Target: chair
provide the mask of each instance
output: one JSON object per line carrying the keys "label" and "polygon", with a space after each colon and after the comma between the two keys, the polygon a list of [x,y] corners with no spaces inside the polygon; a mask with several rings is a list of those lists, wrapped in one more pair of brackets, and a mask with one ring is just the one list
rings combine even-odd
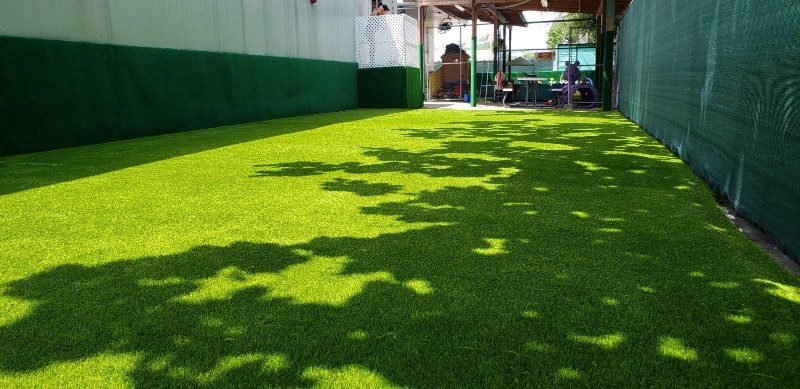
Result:
{"label": "chair", "polygon": [[554,103],[555,101],[554,106],[558,106],[559,104],[560,99],[560,95],[565,84],[563,83],[558,82],[556,83],[551,84],[551,88],[550,91],[553,95]]}
{"label": "chair", "polygon": [[513,100],[516,95],[521,89],[521,85],[513,84],[509,84],[500,90],[495,89],[495,93],[494,100],[496,103],[499,99],[501,101],[504,107],[509,107],[508,102]]}

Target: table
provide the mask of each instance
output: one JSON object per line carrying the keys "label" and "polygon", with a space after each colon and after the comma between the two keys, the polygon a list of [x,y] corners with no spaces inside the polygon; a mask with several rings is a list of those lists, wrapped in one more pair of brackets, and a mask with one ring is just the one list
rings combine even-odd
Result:
{"label": "table", "polygon": [[535,84],[534,85],[534,96],[533,107],[536,108],[536,104],[538,92],[537,89],[538,89],[537,84],[547,80],[547,78],[537,77],[521,77],[516,80],[521,81],[526,83],[525,107],[528,107],[529,96],[529,92],[531,83]]}

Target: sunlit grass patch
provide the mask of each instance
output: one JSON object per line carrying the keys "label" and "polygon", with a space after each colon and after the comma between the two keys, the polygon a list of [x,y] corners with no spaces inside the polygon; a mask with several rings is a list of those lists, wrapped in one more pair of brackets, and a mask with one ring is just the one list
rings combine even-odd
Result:
{"label": "sunlit grass patch", "polygon": [[781,283],[763,279],[756,279],[755,281],[761,284],[770,285],[770,287],[764,290],[771,295],[779,297],[791,302],[795,303],[800,304],[800,287],[788,285]]}
{"label": "sunlit grass patch", "polygon": [[579,211],[572,211],[570,213],[580,218],[587,219],[591,217],[587,212]]}
{"label": "sunlit grass patch", "polygon": [[740,286],[739,282],[729,281],[727,282],[710,282],[709,284],[711,287],[725,289],[732,289]]}
{"label": "sunlit grass patch", "polygon": [[790,333],[780,332],[770,334],[770,339],[774,342],[783,345],[790,345],[798,342],[798,337]]}
{"label": "sunlit grass patch", "polygon": [[540,142],[520,141],[514,141],[508,144],[510,147],[525,148],[534,150],[553,151],[569,151],[578,149],[578,147],[563,144],[555,143]]}
{"label": "sunlit grass patch", "polygon": [[551,353],[555,351],[554,347],[548,344],[535,341],[530,341],[525,344],[524,348],[525,350],[540,353]]}
{"label": "sunlit grass patch", "polygon": [[583,167],[588,171],[608,170],[608,168],[601,166],[591,162],[581,161],[575,161],[576,164]]}
{"label": "sunlit grass patch", "polygon": [[526,310],[522,311],[522,316],[527,318],[534,319],[538,317],[539,315],[540,314],[536,311],[532,310]]}
{"label": "sunlit grass patch", "polygon": [[660,340],[659,350],[663,356],[686,361],[695,361],[699,358],[696,349],[686,346],[682,340],[670,337],[662,337]]}
{"label": "sunlit grass patch", "polygon": [[304,371],[303,376],[316,382],[316,386],[323,387],[338,387],[387,388],[400,387],[393,384],[378,373],[362,366],[354,365],[351,365],[340,368],[310,367]]}
{"label": "sunlit grass patch", "polygon": [[216,382],[225,382],[226,375],[233,371],[245,368],[251,368],[261,372],[277,372],[288,367],[288,362],[286,356],[278,354],[268,355],[256,353],[225,357],[220,360],[219,363],[208,371],[199,374],[197,381],[203,384],[212,384]]}
{"label": "sunlit grass patch", "polygon": [[646,286],[642,286],[638,288],[643,292],[650,294],[651,294],[655,293],[655,289],[651,287]]}
{"label": "sunlit grass patch", "polygon": [[422,280],[408,280],[402,284],[411,290],[420,295],[425,295],[435,292],[429,281]]}
{"label": "sunlit grass patch", "polygon": [[30,314],[36,306],[36,302],[0,295],[0,315],[0,327],[9,326],[19,319],[23,318]]}
{"label": "sunlit grass patch", "polygon": [[488,247],[482,248],[477,248],[473,250],[477,254],[490,256],[491,255],[497,255],[506,254],[509,252],[504,248],[506,245],[506,239],[489,238],[485,238],[484,241]]}
{"label": "sunlit grass patch", "polygon": [[[196,282],[196,288],[191,293],[178,297],[176,301],[194,304],[200,304],[213,300],[230,300],[240,291],[253,288],[262,288],[269,291],[263,298],[286,298],[299,304],[320,304],[341,305],[360,293],[369,282],[396,282],[389,272],[376,272],[368,274],[359,274],[343,275],[342,271],[349,260],[345,258],[328,258],[318,257],[304,263],[290,266],[278,273],[260,273],[252,274],[235,267],[224,268],[216,275]],[[409,287],[422,293],[429,293],[430,289],[423,281],[409,281]]]}
{"label": "sunlit grass patch", "polygon": [[604,349],[613,349],[617,347],[624,342],[625,338],[624,334],[618,333],[610,334],[598,336],[576,335],[572,335],[569,337],[570,339],[580,343],[595,345]]}
{"label": "sunlit grass patch", "polygon": [[752,317],[745,315],[727,315],[726,319],[731,322],[741,324],[748,324],[752,322]]}
{"label": "sunlit grass patch", "polygon": [[680,163],[681,161],[676,157],[670,156],[666,156],[662,154],[654,154],[638,152],[618,151],[606,151],[605,154],[610,155],[622,155],[638,157],[653,160],[670,163]]}
{"label": "sunlit grass patch", "polygon": [[746,363],[756,363],[760,362],[765,358],[762,354],[754,350],[749,349],[745,348],[737,348],[735,349],[726,349],[726,354],[730,357],[737,362]]}
{"label": "sunlit grass patch", "polygon": [[130,376],[141,356],[134,354],[123,354],[99,353],[89,358],[59,362],[55,362],[47,367],[34,371],[12,373],[0,371],[0,387],[9,388],[30,388],[34,387],[49,388],[81,388],[100,387],[119,388],[132,387],[134,383]]}
{"label": "sunlit grass patch", "polygon": [[562,368],[558,370],[557,375],[558,378],[568,380],[576,380],[581,378],[581,375],[579,371],[575,369],[571,368]]}
{"label": "sunlit grass patch", "polygon": [[615,298],[609,297],[603,297],[601,300],[602,303],[609,306],[616,306],[620,304],[619,300]]}

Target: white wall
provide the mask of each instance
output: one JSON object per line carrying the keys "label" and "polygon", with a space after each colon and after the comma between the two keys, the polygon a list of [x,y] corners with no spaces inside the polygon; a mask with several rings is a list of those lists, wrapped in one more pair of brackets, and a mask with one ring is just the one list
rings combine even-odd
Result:
{"label": "white wall", "polygon": [[313,5],[307,0],[0,0],[0,35],[151,47],[238,53],[355,62],[354,17],[368,14],[363,0],[319,0]]}

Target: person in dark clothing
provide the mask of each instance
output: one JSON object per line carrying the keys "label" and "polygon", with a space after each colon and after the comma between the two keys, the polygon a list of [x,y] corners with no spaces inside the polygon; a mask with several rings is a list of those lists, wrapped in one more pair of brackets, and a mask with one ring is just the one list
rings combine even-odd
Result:
{"label": "person in dark clothing", "polygon": [[389,8],[385,5],[381,3],[379,3],[377,7],[370,14],[370,16],[377,16],[384,15],[388,14]]}
{"label": "person in dark clothing", "polygon": [[566,68],[562,74],[562,80],[566,80],[569,85],[575,84],[581,77],[581,73],[578,67],[580,66],[580,62],[578,61],[571,63],[569,61],[565,62]]}

